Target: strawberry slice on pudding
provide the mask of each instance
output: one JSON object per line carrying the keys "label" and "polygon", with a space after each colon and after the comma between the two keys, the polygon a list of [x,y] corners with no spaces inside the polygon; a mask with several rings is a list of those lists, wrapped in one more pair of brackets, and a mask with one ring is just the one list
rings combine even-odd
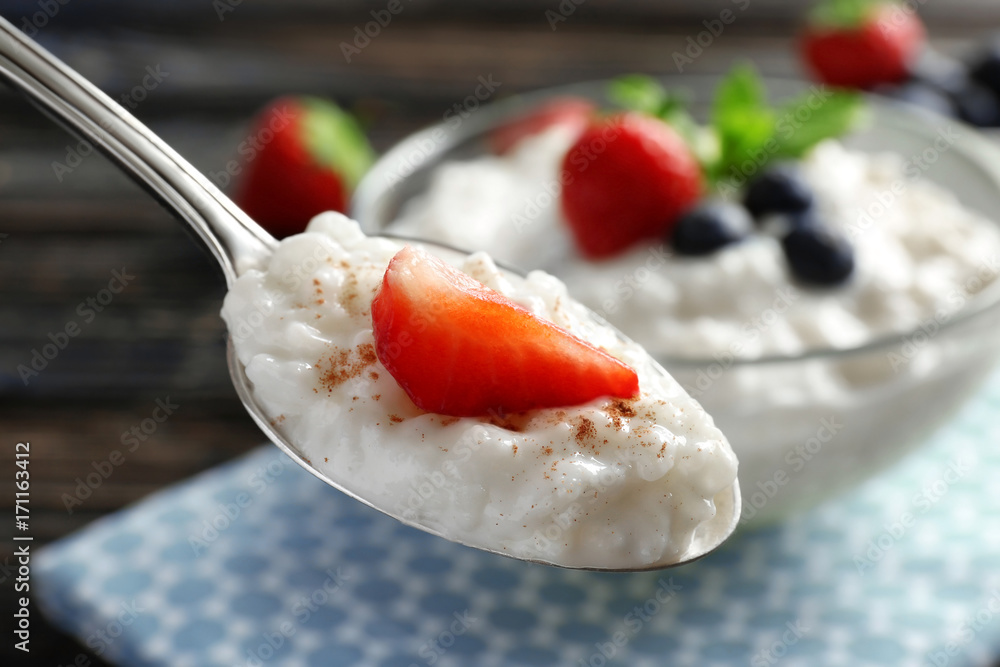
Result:
{"label": "strawberry slice on pudding", "polygon": [[548,321],[543,320],[505,296],[421,250],[406,246],[392,258],[372,304],[372,321],[377,357],[417,406],[427,411],[452,416],[481,416],[584,404],[599,397],[632,398],[640,392],[636,372],[614,357]]}

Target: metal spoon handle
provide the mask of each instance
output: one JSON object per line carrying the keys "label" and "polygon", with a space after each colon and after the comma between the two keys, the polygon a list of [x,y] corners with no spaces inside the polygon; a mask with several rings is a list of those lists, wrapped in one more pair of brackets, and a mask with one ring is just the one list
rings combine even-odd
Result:
{"label": "metal spoon handle", "polygon": [[59,123],[91,143],[148,190],[189,225],[219,261],[229,286],[243,271],[260,265],[271,253],[277,241],[244,213],[212,183],[147,127],[86,79],[0,16],[0,79],[6,81]]}

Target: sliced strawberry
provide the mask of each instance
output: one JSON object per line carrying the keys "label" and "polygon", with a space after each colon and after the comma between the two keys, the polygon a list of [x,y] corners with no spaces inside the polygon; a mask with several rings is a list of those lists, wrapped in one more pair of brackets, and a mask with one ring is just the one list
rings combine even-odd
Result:
{"label": "sliced strawberry", "polygon": [[[918,16],[900,5],[882,0],[867,2],[836,0],[827,8],[823,7],[807,27],[801,38],[801,49],[805,62],[819,81],[834,86],[863,89],[869,89],[881,84],[900,83],[908,77],[910,69],[925,41],[925,29]],[[845,9],[838,11],[838,5],[846,5]]]}
{"label": "sliced strawberry", "polygon": [[541,104],[525,114],[503,124],[490,133],[489,140],[492,150],[498,154],[504,154],[525,138],[538,134],[556,125],[564,125],[576,131],[582,131],[596,111],[596,105],[589,100],[575,97],[556,97]]}
{"label": "sliced strawberry", "polygon": [[697,203],[703,189],[703,177],[699,162],[680,135],[663,121],[640,113],[628,112],[593,123],[579,138],[564,158],[562,167],[569,175],[562,191],[562,211],[583,254],[594,259],[612,256],[645,239],[660,239],[668,235],[679,216]]}
{"label": "sliced strawberry", "polygon": [[426,252],[406,246],[393,257],[371,307],[377,357],[417,406],[426,411],[453,416],[483,416],[582,404],[603,396],[629,398],[639,394],[637,373],[614,357],[547,321]]}
{"label": "sliced strawberry", "polygon": [[327,210],[346,212],[351,192],[374,159],[374,154],[361,130],[353,118],[331,102],[311,97],[279,99],[268,106],[257,118],[249,138],[241,147],[240,153],[246,161],[235,200],[248,215],[278,238],[301,232],[312,217]]}

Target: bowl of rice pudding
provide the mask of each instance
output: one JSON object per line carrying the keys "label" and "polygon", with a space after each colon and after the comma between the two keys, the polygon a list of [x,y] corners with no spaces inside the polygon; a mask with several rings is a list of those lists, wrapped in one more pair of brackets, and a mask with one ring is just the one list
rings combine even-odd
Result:
{"label": "bowl of rice pudding", "polygon": [[[564,158],[581,130],[558,124],[526,138],[501,156],[490,149],[492,131],[555,96],[579,96],[608,108],[606,81],[537,92],[494,104],[462,120],[454,118],[410,136],[385,154],[361,182],[351,212],[366,231],[426,239],[473,251],[482,250],[520,269],[544,269],[567,283],[571,294],[648,350],[715,419],[739,458],[744,522],[775,520],[843,491],[901,459],[956,409],[990,372],[1000,351],[1000,280],[1000,228],[993,217],[1000,212],[1000,150],[985,137],[953,120],[913,110],[883,99],[867,97],[868,123],[845,136],[817,144],[797,166],[814,193],[817,215],[851,242],[854,272],[842,286],[814,287],[797,280],[783,260],[780,240],[760,233],[704,257],[681,256],[665,241],[642,242],[613,257],[594,261],[575,249],[560,204]],[[695,118],[704,119],[716,81],[710,78],[662,78],[665,87],[687,94]],[[772,98],[824,99],[826,89],[795,81],[767,80]],[[740,190],[766,165],[767,155],[749,159],[728,175],[732,189]],[[778,121],[793,129],[809,124],[812,112],[807,104]]]}

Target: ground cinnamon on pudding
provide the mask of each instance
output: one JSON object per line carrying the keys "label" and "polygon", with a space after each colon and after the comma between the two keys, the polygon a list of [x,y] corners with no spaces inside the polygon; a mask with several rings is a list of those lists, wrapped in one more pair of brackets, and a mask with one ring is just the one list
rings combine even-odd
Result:
{"label": "ground cinnamon on pudding", "polygon": [[624,425],[623,419],[635,417],[636,413],[634,407],[635,399],[615,399],[608,405],[607,412],[614,426],[618,430],[622,430]]}
{"label": "ground cinnamon on pudding", "polygon": [[349,315],[353,317],[363,317],[369,314],[371,302],[374,292],[364,295],[359,285],[359,280],[355,270],[349,270],[346,275],[340,300],[342,305]]}
{"label": "ground cinnamon on pudding", "polygon": [[597,432],[596,426],[593,421],[583,416],[579,421],[579,425],[575,437],[578,444],[583,445],[590,441],[596,440]]}
{"label": "ground cinnamon on pudding", "polygon": [[321,358],[315,366],[320,370],[320,385],[329,392],[347,380],[359,377],[366,369],[377,361],[374,345],[370,343],[365,343],[353,349],[337,349],[326,358]]}

